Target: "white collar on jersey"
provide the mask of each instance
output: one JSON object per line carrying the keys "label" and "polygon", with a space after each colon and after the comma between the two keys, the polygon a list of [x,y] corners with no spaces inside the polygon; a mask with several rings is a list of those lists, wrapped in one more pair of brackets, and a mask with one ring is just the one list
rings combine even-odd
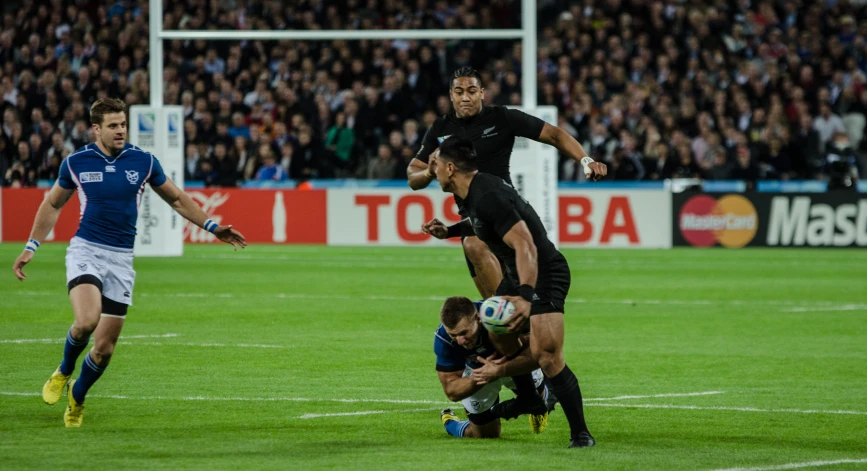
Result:
{"label": "white collar on jersey", "polygon": [[128,149],[122,150],[117,156],[112,159],[108,156],[103,153],[96,143],[94,143],[93,148],[99,156],[105,160],[107,164],[114,164]]}

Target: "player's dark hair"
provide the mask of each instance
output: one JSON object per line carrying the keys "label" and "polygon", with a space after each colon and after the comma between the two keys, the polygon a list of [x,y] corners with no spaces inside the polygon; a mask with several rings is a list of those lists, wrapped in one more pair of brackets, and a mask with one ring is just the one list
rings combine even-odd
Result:
{"label": "player's dark hair", "polygon": [[462,319],[476,315],[476,309],[474,303],[468,298],[460,296],[455,296],[447,299],[442,306],[440,316],[441,321],[445,327],[450,329],[455,327]]}
{"label": "player's dark hair", "polygon": [[94,102],[90,109],[90,115],[91,123],[94,124],[101,125],[106,114],[117,113],[126,113],[126,105],[124,101],[116,98],[103,98]]}
{"label": "player's dark hair", "polygon": [[481,75],[479,71],[473,68],[469,67],[461,67],[454,71],[452,78],[450,82],[450,89],[453,88],[455,79],[463,77],[468,77],[477,79],[480,89],[482,86],[482,80]]}
{"label": "player's dark hair", "polygon": [[468,139],[455,136],[447,139],[442,143],[439,149],[439,158],[444,161],[452,162],[457,167],[459,171],[467,173],[478,170],[477,160],[474,146],[472,142]]}

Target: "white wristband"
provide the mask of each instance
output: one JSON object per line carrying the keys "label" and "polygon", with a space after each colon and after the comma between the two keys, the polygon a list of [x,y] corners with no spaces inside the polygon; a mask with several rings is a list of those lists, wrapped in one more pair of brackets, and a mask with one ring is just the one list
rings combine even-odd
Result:
{"label": "white wristband", "polygon": [[41,244],[37,241],[31,238],[32,239],[29,239],[25,246],[25,250],[28,250],[34,252],[37,250],[40,245]]}
{"label": "white wristband", "polygon": [[595,162],[591,157],[587,156],[582,158],[580,162],[583,168],[585,175],[589,176],[592,172],[589,167],[589,164]]}

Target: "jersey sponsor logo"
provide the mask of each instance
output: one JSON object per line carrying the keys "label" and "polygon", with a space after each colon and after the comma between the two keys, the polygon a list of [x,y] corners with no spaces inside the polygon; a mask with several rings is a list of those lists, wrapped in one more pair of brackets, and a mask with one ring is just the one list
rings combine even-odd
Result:
{"label": "jersey sponsor logo", "polygon": [[80,183],[97,182],[103,182],[103,172],[83,172],[79,174]]}
{"label": "jersey sponsor logo", "polygon": [[452,136],[450,135],[444,135],[446,136],[441,136],[437,138],[439,144],[441,144],[447,139]]}
{"label": "jersey sponsor logo", "polygon": [[77,269],[78,267],[79,271],[86,271],[87,269],[87,264],[85,263],[79,263],[81,264],[77,264]]}
{"label": "jersey sponsor logo", "polygon": [[130,297],[130,293],[129,291],[125,291],[123,294],[124,297],[128,298]]}
{"label": "jersey sponsor logo", "polygon": [[139,177],[139,173],[138,171],[130,170],[125,170],[127,180],[132,184],[134,184],[138,183]]}
{"label": "jersey sponsor logo", "polygon": [[108,173],[115,173],[116,171],[116,169],[114,165],[107,165],[105,168],[105,172]]}

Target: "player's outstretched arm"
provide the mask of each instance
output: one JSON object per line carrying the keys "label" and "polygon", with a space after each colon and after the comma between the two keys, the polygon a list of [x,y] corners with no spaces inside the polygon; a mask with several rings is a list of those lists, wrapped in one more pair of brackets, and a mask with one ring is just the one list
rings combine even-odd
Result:
{"label": "player's outstretched arm", "polygon": [[562,153],[567,155],[581,163],[587,178],[595,181],[604,178],[607,174],[607,166],[603,163],[594,161],[586,152],[578,141],[569,133],[558,127],[545,123],[539,136],[536,141],[551,145],[558,149]]}
{"label": "player's outstretched arm", "polygon": [[23,281],[26,276],[23,272],[23,267],[32,260],[36,250],[48,235],[55,225],[58,219],[61,209],[71,197],[75,190],[73,189],[66,189],[55,183],[41,204],[37,212],[31,232],[29,240],[26,245],[24,250],[17,258],[13,266],[13,270],[16,276],[19,280]]}
{"label": "player's outstretched arm", "polygon": [[238,245],[242,248],[247,246],[244,236],[230,225],[226,226],[218,225],[210,220],[207,214],[185,193],[178,188],[168,177],[162,185],[153,187],[154,191],[180,215],[196,225],[212,232],[218,239],[231,245],[237,250]]}

